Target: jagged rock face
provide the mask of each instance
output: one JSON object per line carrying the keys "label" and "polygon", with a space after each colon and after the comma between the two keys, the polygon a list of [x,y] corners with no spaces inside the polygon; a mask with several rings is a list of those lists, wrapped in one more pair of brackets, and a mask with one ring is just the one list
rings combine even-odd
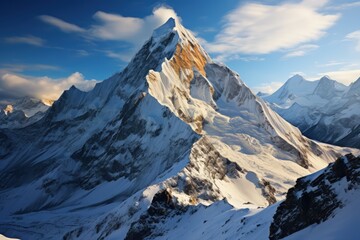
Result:
{"label": "jagged rock face", "polygon": [[[360,144],[358,130],[359,125],[360,117],[356,111],[348,113],[345,109],[336,115],[340,117],[337,119],[330,116],[324,116],[318,121],[316,125],[312,126],[304,131],[305,135],[313,139],[316,139],[323,142],[337,145],[358,148],[360,148]],[[358,108],[359,104],[357,103],[349,103],[350,108]],[[341,118],[341,114],[342,116],[351,115],[351,117]],[[329,125],[329,120],[331,122]],[[332,122],[332,118],[334,119]]]}
{"label": "jagged rock face", "polygon": [[354,157],[351,153],[344,157],[338,158],[334,163],[329,165],[326,169],[319,173],[311,176],[298,179],[296,185],[288,191],[285,201],[280,204],[277,210],[270,228],[270,239],[281,239],[305,228],[313,224],[318,224],[327,220],[333,213],[336,208],[341,208],[343,204],[337,193],[336,184],[342,181],[346,181],[347,191],[359,187],[360,181],[360,157]]}
{"label": "jagged rock face", "polygon": [[[169,214],[181,214],[186,209],[181,209],[181,207],[176,205],[173,199],[171,194],[166,190],[162,190],[155,194],[153,198],[152,202],[149,208],[146,213],[141,216],[138,222],[132,224],[127,234],[125,239],[128,240],[144,239],[149,236],[154,238],[158,236],[151,231],[156,228],[156,224],[160,221],[164,221]],[[163,234],[158,233],[160,237]]]}
{"label": "jagged rock face", "polygon": [[[147,186],[148,183],[153,181],[160,174],[182,159],[179,157],[189,152],[192,145],[198,138],[196,134],[185,124],[175,117],[167,108],[159,106],[159,109],[155,109],[156,103],[152,97],[143,93],[137,93],[132,96],[125,105],[120,115],[113,121],[99,134],[94,135],[82,147],[71,156],[82,164],[78,171],[78,176],[82,187],[86,189],[92,188],[104,181],[113,181],[123,177],[135,182],[136,188],[131,190],[135,192]],[[150,108],[157,113],[144,114]],[[155,170],[149,172],[149,165]]]}
{"label": "jagged rock face", "polygon": [[216,183],[222,181],[229,182],[229,179],[235,179],[240,177],[244,171],[237,163],[232,162],[224,157],[218,152],[207,138],[208,137],[203,137],[194,145],[191,151],[189,164],[176,176],[166,181],[165,184],[175,195],[185,193],[188,204],[197,204],[198,202],[207,203],[216,201],[222,199],[226,196],[226,191],[222,193],[222,189],[218,187]]}

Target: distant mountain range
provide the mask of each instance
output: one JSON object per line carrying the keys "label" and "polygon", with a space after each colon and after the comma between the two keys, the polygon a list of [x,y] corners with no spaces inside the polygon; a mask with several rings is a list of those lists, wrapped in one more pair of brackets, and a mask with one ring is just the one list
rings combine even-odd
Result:
{"label": "distant mountain range", "polygon": [[6,103],[0,103],[0,128],[19,128],[24,127],[33,123],[37,121],[43,117],[45,113],[52,104],[53,102],[52,100],[42,99],[42,100],[32,97],[25,97],[10,101],[6,101]]}
{"label": "distant mountain range", "polygon": [[267,96],[262,96],[264,100],[270,103],[271,108],[288,121],[299,128],[305,136],[320,141],[337,145],[360,148],[360,78],[349,86],[346,86],[326,76],[316,81],[311,81],[305,80],[301,75],[295,75],[288,80],[282,87],[272,94]]}

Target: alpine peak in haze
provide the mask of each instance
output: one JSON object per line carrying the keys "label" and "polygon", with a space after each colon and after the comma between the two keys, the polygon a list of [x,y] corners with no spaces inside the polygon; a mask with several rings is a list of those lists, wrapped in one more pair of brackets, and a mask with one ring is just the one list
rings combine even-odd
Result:
{"label": "alpine peak in haze", "polygon": [[291,78],[279,89],[271,95],[262,97],[270,104],[271,108],[288,121],[299,128],[305,136],[317,140],[328,143],[345,146],[360,148],[360,128],[359,124],[360,116],[360,80],[353,82],[350,86],[346,86],[325,76],[316,81],[308,81],[297,74]]}
{"label": "alpine peak in haze", "polygon": [[[199,44],[195,37],[176,20],[170,19],[157,29],[123,71],[98,84],[90,92],[83,92],[74,87],[64,92],[40,120],[22,129],[0,129],[1,147],[0,198],[0,231],[10,237],[52,239],[105,239],[142,239],[147,237],[168,236],[173,228],[182,227],[181,217],[214,208],[213,215],[222,211],[231,211],[235,214],[244,215],[244,211],[256,211],[284,198],[288,188],[293,186],[297,178],[311,173],[324,167],[338,156],[353,150],[317,143],[303,136],[299,130],[281,118],[247,87],[237,74],[224,65],[214,62]],[[175,219],[163,228],[156,224],[168,218]],[[245,228],[246,234],[254,234],[253,228]]]}
{"label": "alpine peak in haze", "polygon": [[40,100],[36,98],[26,96],[26,97],[21,98],[11,101],[6,101],[6,103],[0,103],[0,128],[18,128],[26,126],[37,121],[44,116],[44,114],[51,105],[52,105],[53,101],[45,99]]}

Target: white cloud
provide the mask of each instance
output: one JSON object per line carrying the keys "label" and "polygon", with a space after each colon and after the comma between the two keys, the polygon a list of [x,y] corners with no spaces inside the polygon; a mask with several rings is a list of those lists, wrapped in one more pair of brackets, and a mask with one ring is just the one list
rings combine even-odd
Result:
{"label": "white cloud", "polygon": [[51,16],[46,15],[42,15],[38,17],[46,23],[54,26],[65,32],[70,33],[72,32],[79,33],[85,32],[86,30],[74,24],[69,23],[62,20],[58,18]]}
{"label": "white cloud", "polygon": [[76,52],[78,55],[79,56],[86,57],[84,56],[89,56],[90,54],[88,51],[84,50],[80,49],[82,50],[76,50]]}
{"label": "white cloud", "polygon": [[280,50],[293,48],[299,45],[320,39],[332,25],[336,22],[339,17],[337,14],[324,14],[320,12],[327,2],[323,0],[317,1],[304,0],[300,2],[284,3],[277,5],[269,5],[257,3],[248,3],[240,6],[225,16],[224,21],[224,26],[220,33],[215,38],[214,42],[206,43],[205,47],[209,52],[218,53],[225,56],[225,57],[240,53],[249,54],[265,54]]}
{"label": "white cloud", "polygon": [[348,40],[355,41],[356,45],[356,51],[360,51],[360,30],[359,30],[352,32],[346,35],[346,39]]}
{"label": "white cloud", "polygon": [[36,97],[42,99],[49,99],[54,100],[58,99],[64,90],[69,89],[73,85],[80,89],[84,91],[88,91],[92,89],[98,81],[94,80],[85,80],[84,76],[80,73],[76,72],[65,78],[54,79],[47,77],[37,77],[25,76],[9,72],[3,74],[0,78],[0,92],[4,92],[8,93],[14,97],[20,97],[29,96]]}
{"label": "white cloud", "polygon": [[282,82],[271,82],[269,83],[265,83],[254,87],[250,89],[252,89],[254,93],[256,93],[260,92],[270,94],[274,92],[280,88],[284,83]]}
{"label": "white cloud", "polygon": [[152,14],[143,18],[125,17],[121,15],[108,13],[101,11],[96,12],[93,17],[96,22],[87,29],[83,28],[76,25],[54,17],[46,15],[40,16],[40,19],[46,23],[54,26],[65,32],[72,33],[78,33],[87,38],[98,40],[106,40],[123,41],[131,43],[137,46],[143,43],[151,34],[153,30],[163,24],[171,17],[180,20],[174,10],[164,6],[162,6],[154,9]]}
{"label": "white cloud", "polygon": [[353,82],[357,80],[360,76],[360,69],[356,69],[352,70],[344,70],[334,71],[324,72],[317,75],[321,76],[325,76],[326,75],[333,79],[342,83],[346,85],[348,85]]}
{"label": "white cloud", "polygon": [[136,45],[142,44],[151,34],[154,29],[160,26],[164,23],[171,17],[180,20],[180,19],[177,15],[173,9],[166,7],[162,6],[154,9],[152,15],[147,16],[143,18],[125,17],[120,15],[107,13],[100,11],[94,14],[94,18],[98,23],[91,26],[92,27],[88,30],[91,37],[102,40],[120,40],[132,43]]}
{"label": "white cloud", "polygon": [[38,16],[42,21],[56,27],[65,32],[78,34],[88,40],[117,41],[123,41],[133,45],[128,51],[121,54],[110,51],[102,51],[106,56],[126,62],[129,61],[134,53],[141,44],[150,37],[154,29],[162,25],[171,17],[181,21],[174,10],[168,7],[160,6],[161,7],[154,8],[152,14],[143,18],[127,17],[116,14],[108,13],[101,11],[96,12],[93,16],[95,23],[86,29],[58,18],[46,15]]}
{"label": "white cloud", "polygon": [[337,66],[349,64],[347,62],[337,61],[329,61],[329,62],[317,65],[317,67],[332,67]]}
{"label": "white cloud", "polygon": [[144,23],[144,19],[129,17],[124,17],[120,15],[112,14],[99,11],[94,14],[93,18],[99,23],[92,26],[89,30],[89,34],[94,38],[104,40],[132,40],[133,37],[140,33],[141,30]]}
{"label": "white cloud", "polygon": [[283,57],[287,58],[303,56],[316,49],[320,46],[312,44],[311,44],[308,44],[299,46],[298,47],[291,50]]}
{"label": "white cloud", "polygon": [[226,60],[227,61],[237,60],[245,62],[258,62],[263,61],[266,59],[262,57],[252,56],[245,56],[238,54],[234,54],[229,56],[219,55],[214,58],[215,61],[222,62]]}
{"label": "white cloud", "polygon": [[43,46],[45,41],[42,39],[41,38],[29,35],[30,36],[23,36],[9,37],[5,38],[5,40],[7,43],[16,44],[27,44],[37,46]]}
{"label": "white cloud", "polygon": [[118,53],[108,50],[104,51],[103,51],[106,55],[107,56],[111,58],[118,59],[125,62],[129,62],[131,59],[133,55],[132,53]]}

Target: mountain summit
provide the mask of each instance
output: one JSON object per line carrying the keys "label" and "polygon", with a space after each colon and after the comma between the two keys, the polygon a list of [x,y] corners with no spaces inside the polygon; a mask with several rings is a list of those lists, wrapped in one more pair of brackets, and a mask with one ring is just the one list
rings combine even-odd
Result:
{"label": "mountain summit", "polygon": [[96,85],[91,92],[83,92],[75,88],[65,91],[41,120],[23,129],[0,129],[2,162],[0,174],[1,208],[0,230],[10,236],[25,238],[64,239],[114,238],[119,239],[144,238],[158,233],[153,224],[167,217],[180,216],[188,209],[222,205],[224,209],[243,208],[256,209],[270,205],[283,198],[288,188],[294,185],[296,179],[324,167],[341,153],[350,151],[314,142],[302,136],[299,130],[288,123],[273,111],[247,87],[237,74],[224,65],[213,62],[190,31],[186,30],[177,20],[171,19],[157,29],[123,71]]}

